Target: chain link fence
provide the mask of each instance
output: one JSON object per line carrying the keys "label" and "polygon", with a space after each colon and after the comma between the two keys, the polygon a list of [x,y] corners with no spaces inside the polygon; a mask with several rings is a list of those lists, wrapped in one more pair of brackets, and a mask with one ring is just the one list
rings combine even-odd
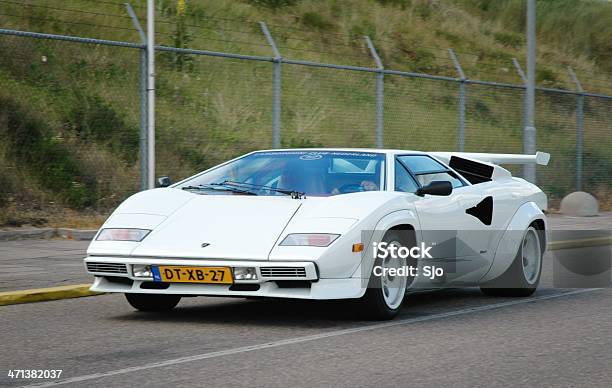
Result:
{"label": "chain link fence", "polygon": [[32,39],[2,34],[0,38],[0,135],[0,202],[0,208],[11,208],[15,211],[26,212],[50,205],[64,205],[76,209],[93,208],[106,210],[139,189],[139,88],[125,88],[124,85],[137,85],[139,74],[138,51],[127,48],[43,39]]}
{"label": "chain link fence", "polygon": [[[250,55],[220,52],[227,44],[219,42],[216,52],[157,46],[156,173],[179,179],[246,152],[278,145],[282,147],[377,147],[424,150],[460,150],[479,152],[522,153],[525,91],[523,85],[490,82],[377,68],[372,57],[342,65],[274,56],[269,45]],[[142,44],[0,29],[0,130],[4,139],[0,148],[0,207],[18,204],[29,206],[35,197],[42,205],[57,200],[73,208],[106,211],[143,186],[141,157],[144,143],[143,101],[144,48]],[[612,96],[538,88],[536,99],[537,148],[553,155],[549,167],[538,167],[538,184],[555,200],[579,188],[609,198],[612,185]],[[274,71],[281,71],[275,83]],[[520,176],[521,170],[514,168],[513,173]]]}
{"label": "chain link fence", "polygon": [[[272,135],[272,93],[271,88],[272,76],[270,63],[198,55],[189,57],[189,71],[171,70],[158,73],[156,81],[156,172],[177,179],[188,176],[209,166],[214,165],[252,150],[270,147]],[[175,53],[166,52],[157,54],[157,61],[161,63],[174,60]]]}
{"label": "chain link fence", "polygon": [[336,69],[312,67],[292,64],[282,64],[281,130],[281,147],[320,147],[324,146],[335,147],[372,147],[375,142],[375,85],[374,74],[356,71],[340,71]]}

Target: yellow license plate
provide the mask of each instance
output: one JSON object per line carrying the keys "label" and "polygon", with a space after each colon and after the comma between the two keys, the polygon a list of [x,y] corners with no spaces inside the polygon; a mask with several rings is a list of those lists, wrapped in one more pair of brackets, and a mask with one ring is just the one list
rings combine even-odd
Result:
{"label": "yellow license plate", "polygon": [[179,266],[157,266],[153,268],[154,280],[160,282],[185,283],[197,283],[220,284],[233,284],[233,279],[231,269],[228,267],[201,267]]}

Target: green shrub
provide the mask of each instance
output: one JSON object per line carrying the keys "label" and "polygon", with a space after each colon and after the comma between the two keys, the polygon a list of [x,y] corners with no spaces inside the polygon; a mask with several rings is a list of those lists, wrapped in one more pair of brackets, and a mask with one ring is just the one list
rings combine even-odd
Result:
{"label": "green shrub", "polygon": [[252,4],[258,6],[264,7],[272,9],[279,9],[284,7],[296,5],[299,0],[247,0],[247,2]]}
{"label": "green shrub", "polygon": [[422,19],[425,20],[429,20],[432,15],[432,10],[429,3],[424,1],[422,1],[417,4],[416,4],[414,8],[414,12]]}
{"label": "green shrub", "polygon": [[0,98],[0,114],[6,122],[5,134],[2,135],[10,144],[9,154],[19,164],[25,167],[32,175],[38,179],[45,190],[57,193],[59,198],[71,207],[81,209],[94,204],[95,198],[95,183],[94,178],[84,176],[77,160],[73,159],[69,151],[65,146],[61,138],[48,136],[49,131],[44,122],[34,118],[29,113],[24,111],[15,101],[8,98]]}
{"label": "green shrub", "polygon": [[315,12],[305,12],[302,16],[301,21],[305,26],[314,28],[322,30],[328,30],[333,28],[333,24],[325,19],[324,17],[319,14]]}
{"label": "green shrub", "polygon": [[403,10],[409,8],[411,5],[411,0],[375,0],[379,3],[384,6],[397,6],[401,8]]}
{"label": "green shrub", "polygon": [[376,37],[376,27],[367,20],[363,20],[358,23],[351,26],[350,33],[353,38],[359,42],[363,42],[363,36],[368,36],[375,41]]}
{"label": "green shrub", "polygon": [[394,57],[395,61],[406,63],[408,70],[415,72],[428,73],[437,73],[440,69],[436,62],[436,56],[426,48],[418,47],[413,49],[407,48],[401,50],[402,54],[399,58],[396,54]]}
{"label": "green shrub", "polygon": [[80,91],[76,91],[72,109],[68,115],[67,120],[71,128],[83,142],[89,142],[93,141],[104,144],[116,153],[120,154],[123,159],[129,162],[134,162],[138,156],[139,136],[139,130],[130,126],[122,119],[113,107],[99,96],[83,95]]}
{"label": "green shrub", "polygon": [[186,163],[191,167],[197,170],[203,170],[213,165],[214,165],[214,161],[210,161],[206,154],[199,149],[195,148],[180,147],[178,153],[181,157],[181,160]]}
{"label": "green shrub", "polygon": [[458,36],[457,35],[440,29],[436,29],[435,32],[436,36],[441,37],[450,43],[453,47],[457,47],[462,43],[462,39]]}
{"label": "green shrub", "polygon": [[554,71],[544,66],[538,66],[536,69],[536,82],[550,85],[553,84],[557,84],[560,82],[559,81]]}
{"label": "green shrub", "polygon": [[7,171],[4,171],[4,169],[0,169],[0,208],[6,207],[8,198],[10,193],[12,193],[14,189],[11,181],[11,177],[9,176]]}
{"label": "green shrub", "polygon": [[285,138],[281,140],[281,144],[283,148],[311,148],[324,147],[324,145],[317,141],[313,141],[310,139],[299,137],[292,137],[289,139]]}
{"label": "green shrub", "polygon": [[516,48],[520,47],[523,43],[523,38],[520,34],[501,32],[496,32],[493,36],[496,41],[501,44],[508,47]]}

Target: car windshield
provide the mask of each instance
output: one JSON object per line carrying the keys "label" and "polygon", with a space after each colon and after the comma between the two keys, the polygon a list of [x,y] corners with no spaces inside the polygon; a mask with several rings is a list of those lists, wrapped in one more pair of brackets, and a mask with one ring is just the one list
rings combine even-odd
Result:
{"label": "car windshield", "polygon": [[313,196],[327,196],[364,191],[376,191],[383,190],[385,186],[385,155],[378,153],[318,150],[299,151],[281,151],[257,152],[238,159],[199,175],[182,183],[178,188],[198,190],[214,194],[238,194],[253,193],[259,195],[287,195],[292,192]]}

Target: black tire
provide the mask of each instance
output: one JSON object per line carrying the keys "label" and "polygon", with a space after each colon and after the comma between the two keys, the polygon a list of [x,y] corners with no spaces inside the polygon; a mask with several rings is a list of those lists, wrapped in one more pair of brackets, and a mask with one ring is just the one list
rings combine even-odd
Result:
{"label": "black tire", "polygon": [[125,296],[129,304],[136,309],[140,311],[167,311],[173,309],[178,304],[181,299],[181,295],[155,294],[146,294],[126,293]]}
{"label": "black tire", "polygon": [[[482,285],[481,290],[485,295],[501,297],[526,297],[532,295],[537,288],[540,280],[542,269],[542,258],[544,250],[542,247],[543,240],[542,235],[543,231],[538,229],[534,223],[524,232],[523,239],[513,262],[509,268],[499,277]],[[537,270],[537,276],[533,279],[528,280],[523,269],[523,244],[527,235],[531,231],[535,231],[534,235],[538,242],[539,254],[539,266]]]}
{"label": "black tire", "polygon": [[[366,318],[372,320],[389,320],[394,318],[400,311],[405,297],[405,288],[402,299],[396,307],[390,307],[387,303],[383,294],[382,278],[371,274],[366,292],[362,298],[358,300],[359,309]],[[390,230],[385,235],[382,241],[389,243],[393,241],[399,242],[402,246],[406,246],[410,247],[414,245],[414,236],[412,230]],[[383,259],[377,258],[374,265],[381,265]]]}

